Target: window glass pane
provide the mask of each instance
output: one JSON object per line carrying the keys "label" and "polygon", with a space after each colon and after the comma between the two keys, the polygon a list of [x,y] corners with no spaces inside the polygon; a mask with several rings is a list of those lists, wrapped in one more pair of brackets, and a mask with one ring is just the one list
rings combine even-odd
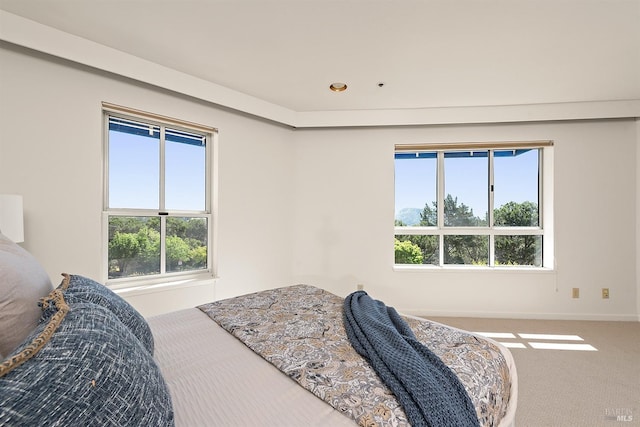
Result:
{"label": "window glass pane", "polygon": [[447,152],[444,156],[444,188],[445,192],[444,211],[444,225],[460,227],[465,226],[487,226],[488,200],[488,151],[476,151],[474,152]]}
{"label": "window glass pane", "polygon": [[167,217],[166,232],[167,232],[166,245],[166,268],[168,272],[201,270],[207,268],[207,243],[208,239],[207,222],[207,218],[195,217]]}
{"label": "window glass pane", "polygon": [[506,150],[496,151],[494,155],[494,226],[539,226],[539,149],[530,150]]}
{"label": "window glass pane", "polygon": [[395,241],[395,264],[426,264],[439,265],[439,251],[438,236],[428,235],[397,235]]}
{"label": "window glass pane", "polygon": [[109,184],[109,208],[126,208],[159,209],[159,155],[160,133],[158,127],[141,123],[114,118],[109,118],[109,163],[108,168]]}
{"label": "window glass pane", "polygon": [[454,264],[475,265],[484,266],[488,265],[489,257],[489,236],[459,235],[445,235],[443,244],[444,248],[444,264]]}
{"label": "window glass pane", "polygon": [[522,235],[515,236],[495,236],[495,264],[498,266],[529,266],[542,267],[542,236]]}
{"label": "window glass pane", "polygon": [[206,152],[205,147],[205,136],[166,129],[165,160],[165,209],[205,211]]}
{"label": "window glass pane", "polygon": [[109,216],[108,266],[108,278],[116,278],[156,274],[160,272],[160,218],[154,217]]}
{"label": "window glass pane", "polygon": [[404,153],[396,155],[395,164],[395,226],[401,226],[436,225],[437,216],[436,203],[437,157],[435,152],[431,153]]}

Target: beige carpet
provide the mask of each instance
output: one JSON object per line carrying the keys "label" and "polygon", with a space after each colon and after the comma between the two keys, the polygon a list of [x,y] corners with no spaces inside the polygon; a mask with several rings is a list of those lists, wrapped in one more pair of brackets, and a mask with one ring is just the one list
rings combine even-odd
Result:
{"label": "beige carpet", "polygon": [[[493,338],[497,341],[524,348],[509,348],[515,360],[519,378],[519,394],[516,427],[539,427],[640,426],[640,322],[556,321],[540,320],[428,317],[435,321],[476,332],[511,333],[514,338]],[[565,345],[571,348],[583,348],[588,344],[596,350],[540,349],[532,346]],[[561,335],[554,337],[537,337],[525,339],[518,334],[544,334]]]}

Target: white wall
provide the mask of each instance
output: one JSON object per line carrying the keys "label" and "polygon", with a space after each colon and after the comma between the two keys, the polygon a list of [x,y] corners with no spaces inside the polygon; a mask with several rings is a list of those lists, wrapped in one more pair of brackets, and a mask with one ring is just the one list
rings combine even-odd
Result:
{"label": "white wall", "polygon": [[[296,281],[314,283],[344,296],[355,289],[357,283],[363,283],[370,294],[405,312],[424,314],[546,318],[637,319],[636,244],[636,126],[633,120],[593,122],[588,121],[501,125],[316,130],[296,131],[296,217],[293,266]],[[555,141],[555,242],[557,270],[552,272],[460,271],[432,271],[410,272],[393,270],[394,173],[393,158],[394,143],[527,140],[550,139]],[[608,301],[601,298],[601,287],[610,287],[611,297]],[[580,299],[571,299],[571,287],[580,287]]]}
{"label": "white wall", "polygon": [[[152,87],[2,43],[0,47],[0,193],[19,193],[25,197],[25,247],[39,259],[56,283],[61,272],[101,277],[102,128],[100,102],[105,101],[219,127],[219,277],[214,290],[212,284],[154,294],[127,296],[146,315],[187,307],[210,300],[305,281],[345,296],[360,282],[375,297],[408,312],[453,315],[554,318],[637,319],[640,308],[638,264],[640,224],[636,212],[640,196],[638,124],[632,121],[586,121],[525,124],[293,130]],[[556,272],[393,272],[393,147],[395,143],[551,139],[555,141]],[[600,287],[610,287],[611,300],[600,299]],[[581,299],[571,299],[570,288],[581,287]]]}
{"label": "white wall", "polygon": [[219,181],[218,278],[214,291],[212,281],[181,291],[164,291],[154,296],[134,295],[128,298],[146,315],[193,305],[211,300],[290,283],[290,247],[291,229],[283,212],[288,212],[292,197],[290,192],[292,155],[290,148],[291,130],[165,91],[18,48],[2,42],[0,46],[0,181],[0,193],[18,193],[24,196],[25,222],[25,247],[39,259],[56,284],[60,282],[60,273],[65,272],[101,278],[102,140],[101,100],[212,126],[219,127]]}

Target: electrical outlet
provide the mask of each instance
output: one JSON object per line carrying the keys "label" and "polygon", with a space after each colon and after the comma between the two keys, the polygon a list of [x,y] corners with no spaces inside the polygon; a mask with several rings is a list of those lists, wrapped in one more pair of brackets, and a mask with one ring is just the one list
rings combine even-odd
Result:
{"label": "electrical outlet", "polygon": [[579,288],[573,288],[572,291],[572,298],[578,298],[580,297],[579,293],[580,294]]}
{"label": "electrical outlet", "polygon": [[602,288],[602,298],[605,299],[609,299],[609,288]]}

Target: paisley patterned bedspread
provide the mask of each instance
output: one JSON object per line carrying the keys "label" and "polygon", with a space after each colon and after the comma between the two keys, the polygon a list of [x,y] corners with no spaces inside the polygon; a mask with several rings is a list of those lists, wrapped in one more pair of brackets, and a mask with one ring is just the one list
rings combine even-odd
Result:
{"label": "paisley patterned bedspread", "polygon": [[[405,414],[393,395],[381,381],[370,366],[350,345],[343,325],[342,308],[343,298],[313,286],[298,285],[254,293],[207,304],[198,307],[222,327],[302,386],[364,427],[409,425]],[[471,398],[482,426],[497,426],[507,410],[511,388],[509,367],[499,348],[493,343],[466,332],[422,319],[404,317],[418,339],[443,360],[458,376]]]}

